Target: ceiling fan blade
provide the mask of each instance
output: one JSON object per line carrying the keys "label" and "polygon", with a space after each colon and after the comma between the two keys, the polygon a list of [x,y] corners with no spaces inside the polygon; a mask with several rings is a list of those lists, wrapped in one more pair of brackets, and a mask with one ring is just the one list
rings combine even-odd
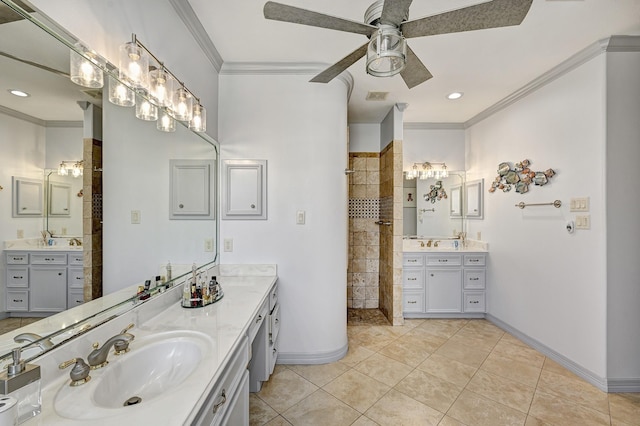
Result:
{"label": "ceiling fan blade", "polygon": [[405,20],[408,15],[409,10],[412,0],[385,0],[384,3],[380,21],[383,24],[392,24],[398,26]]}
{"label": "ceiling fan blade", "polygon": [[488,2],[436,15],[405,22],[401,26],[402,33],[407,38],[435,35],[518,25],[522,22],[529,10],[533,0],[494,0]]}
{"label": "ceiling fan blade", "polygon": [[377,31],[377,27],[358,22],[332,16],[275,2],[267,1],[264,7],[264,15],[266,19],[288,22],[354,33],[361,34],[368,36]]}
{"label": "ceiling fan blade", "polygon": [[355,50],[335,64],[326,69],[309,81],[314,82],[327,83],[340,74],[358,60],[365,55],[367,51],[368,43],[366,43]]}
{"label": "ceiling fan blade", "polygon": [[416,55],[411,48],[407,45],[406,66],[400,74],[409,89],[410,89],[424,82],[433,77],[431,73]]}

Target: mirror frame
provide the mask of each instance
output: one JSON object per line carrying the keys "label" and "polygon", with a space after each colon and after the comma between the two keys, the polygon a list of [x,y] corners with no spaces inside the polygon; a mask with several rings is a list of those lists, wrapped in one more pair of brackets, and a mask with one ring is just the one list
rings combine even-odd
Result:
{"label": "mirror frame", "polygon": [[[60,345],[64,344],[88,331],[93,329],[129,311],[142,303],[146,303],[164,292],[161,288],[173,287],[182,283],[192,271],[191,266],[181,265],[173,265],[174,276],[171,281],[149,289],[149,298],[142,300],[136,290],[140,284],[135,284],[110,294],[70,309],[62,313],[43,318],[43,320],[55,320],[57,315],[63,315],[68,312],[83,312],[82,318],[74,321],[71,325],[63,323],[56,327],[57,331],[42,335],[41,339],[24,344],[14,344],[25,350],[36,347],[44,341],[58,337],[62,339],[51,348],[40,352],[28,357],[24,361],[29,362]],[[50,35],[71,50],[86,58],[85,53],[75,46],[76,38],[62,27],[44,14],[40,14],[39,19],[33,16],[11,0],[0,0],[4,4],[26,20],[32,23]],[[192,133],[202,138],[203,142],[210,144],[215,149],[216,177],[215,186],[219,186],[220,178],[219,173],[220,153],[219,144],[206,133],[193,132],[183,122],[178,122]],[[215,253],[213,259],[198,267],[198,271],[204,268],[209,269],[217,265],[219,254],[218,238],[220,222],[215,220]],[[115,66],[107,62],[102,70],[105,74],[105,81],[110,75],[119,80]],[[0,356],[0,369],[12,361],[12,352]],[[28,325],[3,335],[10,336],[13,342],[13,335],[21,332],[27,332]],[[218,191],[214,191],[215,197],[212,208],[217,213],[219,206],[219,200]],[[90,313],[83,313],[90,310]]]}

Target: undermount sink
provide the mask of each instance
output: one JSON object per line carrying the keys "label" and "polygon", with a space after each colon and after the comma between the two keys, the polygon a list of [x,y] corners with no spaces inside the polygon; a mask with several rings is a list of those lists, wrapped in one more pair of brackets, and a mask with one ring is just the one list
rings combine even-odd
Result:
{"label": "undermount sink", "polygon": [[142,407],[151,402],[180,395],[181,388],[186,386],[185,382],[200,366],[204,356],[212,350],[211,338],[201,333],[185,331],[163,333],[133,341],[130,346],[130,352],[119,356],[109,355],[109,364],[101,369],[91,371],[91,380],[86,384],[76,387],[70,387],[67,381],[56,395],[54,405],[58,414],[69,419],[98,419],[122,414],[138,405]]}

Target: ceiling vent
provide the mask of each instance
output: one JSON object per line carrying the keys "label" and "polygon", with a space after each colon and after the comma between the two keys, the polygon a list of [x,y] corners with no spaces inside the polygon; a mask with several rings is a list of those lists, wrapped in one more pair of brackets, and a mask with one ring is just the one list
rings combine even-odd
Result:
{"label": "ceiling vent", "polygon": [[389,93],[390,92],[378,92],[370,91],[367,93],[366,100],[369,101],[385,101]]}

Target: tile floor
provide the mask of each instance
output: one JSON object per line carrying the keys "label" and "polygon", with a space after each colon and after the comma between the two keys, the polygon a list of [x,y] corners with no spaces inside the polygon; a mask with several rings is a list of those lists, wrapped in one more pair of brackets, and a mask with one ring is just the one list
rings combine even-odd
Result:
{"label": "tile floor", "polygon": [[8,318],[0,320],[0,334],[8,333],[16,329],[27,325],[40,320],[44,318],[32,318]]}
{"label": "tile floor", "polygon": [[477,425],[572,426],[604,425],[615,426],[640,426],[640,394],[608,394],[600,391],[562,367],[485,320],[407,320],[405,325],[391,327],[377,310],[350,310],[348,317],[349,352],[341,361],[324,365],[277,365],[273,375],[260,392],[250,396],[250,422],[251,426],[304,425],[340,426],[409,425],[473,426]]}

